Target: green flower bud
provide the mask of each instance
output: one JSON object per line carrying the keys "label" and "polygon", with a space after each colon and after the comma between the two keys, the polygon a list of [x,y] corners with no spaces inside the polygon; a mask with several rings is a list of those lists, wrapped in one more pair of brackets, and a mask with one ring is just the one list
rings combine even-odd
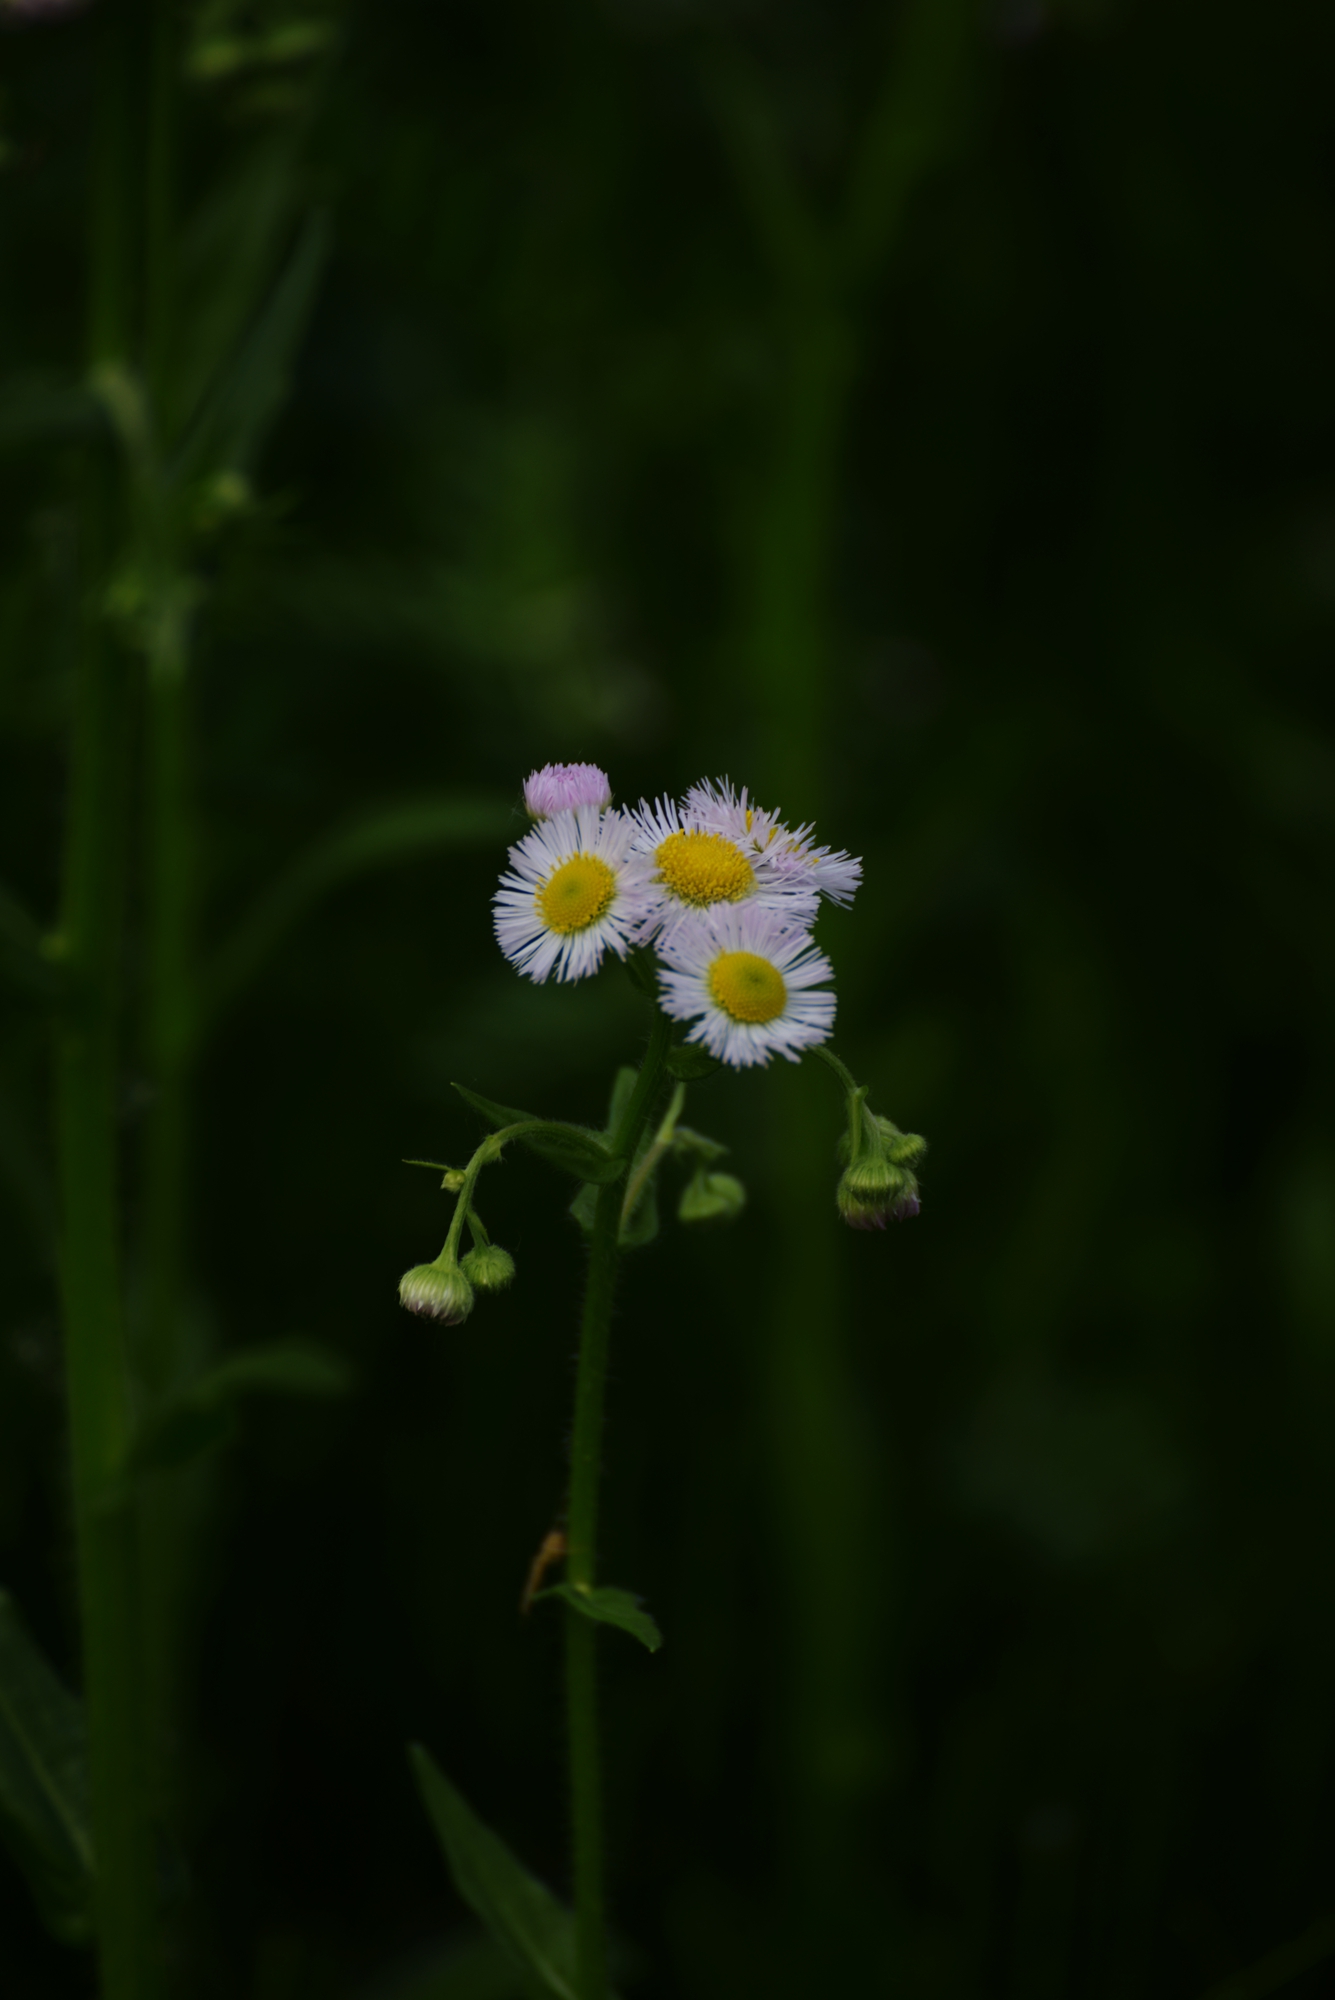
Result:
{"label": "green flower bud", "polygon": [[484,1292],[500,1291],[508,1287],[515,1276],[515,1264],[510,1254],[499,1245],[489,1243],[471,1250],[461,1261],[462,1271],[475,1288]]}
{"label": "green flower bud", "polygon": [[451,1254],[448,1263],[442,1259],[432,1264],[413,1267],[401,1279],[399,1289],[400,1303],[408,1310],[448,1325],[460,1325],[471,1312],[474,1301],[473,1287]]}
{"label": "green flower bud", "polygon": [[682,1193],[678,1209],[679,1220],[685,1224],[736,1220],[746,1203],[746,1191],[741,1182],[731,1175],[707,1172],[701,1169],[692,1178]]}
{"label": "green flower bud", "polygon": [[852,1227],[864,1229],[884,1228],[888,1218],[903,1219],[920,1213],[918,1183],[911,1171],[893,1164],[885,1153],[870,1153],[845,1170],[838,1185],[836,1197],[840,1215]]}

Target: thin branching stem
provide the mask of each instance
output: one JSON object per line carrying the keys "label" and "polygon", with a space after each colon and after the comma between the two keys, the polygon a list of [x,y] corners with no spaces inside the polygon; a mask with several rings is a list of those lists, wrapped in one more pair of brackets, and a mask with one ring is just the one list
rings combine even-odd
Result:
{"label": "thin branching stem", "polygon": [[[571,1475],[567,1524],[567,1578],[578,1589],[591,1589],[595,1583],[599,1487],[608,1351],[624,1195],[624,1176],[600,1186],[593,1226],[581,1332],[571,1450]],[[597,1717],[596,1624],[571,1607],[566,1610],[567,1696],[572,1805],[577,1948],[578,2000],[606,2000],[607,1984],[600,1749]],[[612,1143],[629,1168],[659,1091],[671,1034],[670,1021],[657,1009],[646,1057]]]}

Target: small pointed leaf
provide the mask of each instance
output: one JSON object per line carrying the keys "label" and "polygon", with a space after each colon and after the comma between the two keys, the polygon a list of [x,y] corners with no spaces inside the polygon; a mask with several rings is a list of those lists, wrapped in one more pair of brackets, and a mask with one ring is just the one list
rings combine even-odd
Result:
{"label": "small pointed leaf", "polygon": [[532,1114],[501,1105],[456,1083],[454,1089],[497,1130],[512,1124],[527,1123],[532,1128],[516,1136],[520,1141],[545,1160],[585,1181],[602,1183],[616,1180],[621,1174],[623,1162],[609,1151],[601,1136],[587,1128],[561,1122],[537,1120]]}
{"label": "small pointed leaf", "polygon": [[678,1081],[690,1082],[702,1080],[716,1073],[722,1065],[702,1046],[682,1041],[669,1049],[665,1058],[665,1066],[669,1074]]}
{"label": "small pointed leaf", "polygon": [[560,1598],[592,1621],[613,1625],[635,1637],[653,1654],[663,1643],[661,1631],[653,1617],[643,1609],[641,1599],[630,1592],[610,1587],[581,1588],[566,1581],[535,1594],[534,1602],[547,1598]]}
{"label": "small pointed leaf", "polygon": [[92,1934],[93,1855],[88,1819],[86,1755],[82,1706],[62,1685],[28,1635],[10,1596],[0,1591],[0,1834],[27,1878],[44,1922],[61,1942],[85,1943]]}
{"label": "small pointed leaf", "polygon": [[418,1787],[441,1844],[454,1885],[491,1934],[519,1965],[537,1975],[545,1990],[563,2000],[577,2000],[574,1919],[564,1905],[518,1861],[498,1835],[478,1819],[457,1789],[446,1779],[422,1745],[412,1745],[410,1757]]}

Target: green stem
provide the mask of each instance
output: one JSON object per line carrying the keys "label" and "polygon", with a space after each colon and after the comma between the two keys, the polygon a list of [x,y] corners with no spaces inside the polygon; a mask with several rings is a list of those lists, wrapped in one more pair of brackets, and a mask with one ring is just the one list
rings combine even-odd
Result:
{"label": "green stem", "polygon": [[[119,1264],[119,1214],[116,1107],[118,1034],[129,793],[131,678],[128,663],[110,641],[99,612],[117,497],[105,462],[89,465],[82,546],[85,605],[76,679],[61,934],[71,993],[56,1049],[57,1135],[62,1216],[61,1267],[72,1482],[96,1875],[95,1911],[102,2000],[154,2000],[162,1985],[145,1765],[135,1520],[119,1484],[131,1439],[132,1414]],[[122,228],[127,146],[128,51],[123,27],[106,32],[92,173],[93,227],[89,329],[93,364],[121,361],[126,348],[126,242]]]}
{"label": "green stem", "polygon": [[836,1074],[847,1092],[855,1092],[860,1087],[849,1069],[833,1052],[827,1045],[817,1045],[812,1052],[826,1063]]}
{"label": "green stem", "polygon": [[629,1224],[648,1183],[674,1142],[677,1122],[685,1102],[685,1085],[679,1083],[674,1091],[667,1110],[651,1145],[647,1147],[625,1190],[621,1213],[621,1229]]}
{"label": "green stem", "polygon": [[[595,1583],[599,1487],[608,1352],[623,1200],[623,1176],[599,1188],[591,1240],[576,1385],[567,1530],[567,1578],[576,1588],[591,1589]],[[597,1719],[596,1624],[572,1608],[566,1610],[567,1701],[572,1805],[577,1949],[577,1989],[579,2000],[605,2000],[607,1989],[600,1750]],[[660,1086],[671,1035],[671,1021],[656,1008],[647,1055],[612,1142],[614,1151],[631,1161]]]}

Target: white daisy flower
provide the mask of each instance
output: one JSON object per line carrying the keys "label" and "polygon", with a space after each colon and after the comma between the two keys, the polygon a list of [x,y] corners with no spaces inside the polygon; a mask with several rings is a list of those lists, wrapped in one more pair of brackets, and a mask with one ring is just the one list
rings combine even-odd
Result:
{"label": "white daisy flower", "polygon": [[819,900],[817,888],[796,869],[779,869],[731,835],[704,823],[699,815],[664,798],[653,803],[643,802],[631,813],[637,827],[636,848],[651,859],[657,902],[645,933],[669,932],[685,915],[707,909],[749,904],[781,911],[792,926],[805,928],[814,920]]}
{"label": "white daisy flower", "polygon": [[826,1041],[832,1031],[836,1003],[833,992],[815,989],[833,976],[831,964],[805,931],[788,923],[781,912],[752,902],[733,908],[718,908],[685,917],[657,946],[665,965],[660,974],[661,1005],[674,1019],[695,1021],[686,1040],[703,1044],[716,1059],[738,1068],[767,1063],[774,1052],[797,1062],[803,1050]]}
{"label": "white daisy flower", "polygon": [[612,796],[609,778],[599,767],[588,763],[557,764],[553,762],[530,774],[523,787],[525,807],[532,819],[540,820],[587,805],[603,811],[611,806]]}
{"label": "white daisy flower", "polygon": [[774,812],[755,806],[746,788],[736,791],[729,780],[699,782],[685,795],[684,810],[696,823],[726,836],[780,880],[805,881],[836,904],[849,904],[860,883],[863,865],[859,858],[812,843],[813,825],[788,829]]}
{"label": "white daisy flower", "polygon": [[602,814],[591,804],[542,820],[509,851],[509,867],[494,898],[494,928],[503,953],[522,974],[542,983],[554,972],[558,980],[575,980],[594,973],[608,948],[623,958],[653,908],[652,862],[631,850],[637,827],[626,815],[615,811]]}

